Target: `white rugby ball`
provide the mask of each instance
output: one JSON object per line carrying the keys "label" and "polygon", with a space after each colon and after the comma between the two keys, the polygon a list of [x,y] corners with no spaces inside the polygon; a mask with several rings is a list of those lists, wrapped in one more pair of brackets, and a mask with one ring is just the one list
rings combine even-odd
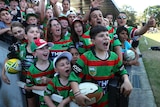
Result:
{"label": "white rugby ball", "polygon": [[136,59],[135,58],[135,52],[131,50],[127,50],[124,54],[124,60],[128,61]]}
{"label": "white rugby ball", "polygon": [[[88,105],[91,105],[98,102],[102,97],[103,95],[103,91],[101,87],[100,87],[96,84],[89,82],[83,82],[85,83],[81,83],[80,82],[79,87],[81,94],[85,95],[89,98],[92,100],[85,103]],[[74,91],[70,90],[70,94],[69,92],[71,99],[75,102],[76,102],[74,96],[73,92]]]}

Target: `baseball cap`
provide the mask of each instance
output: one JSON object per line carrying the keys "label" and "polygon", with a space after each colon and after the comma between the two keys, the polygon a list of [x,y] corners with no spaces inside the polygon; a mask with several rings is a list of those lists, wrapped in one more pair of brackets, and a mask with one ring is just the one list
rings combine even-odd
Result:
{"label": "baseball cap", "polygon": [[0,13],[3,11],[8,11],[10,14],[9,9],[10,8],[0,8]]}
{"label": "baseball cap", "polygon": [[33,52],[37,49],[39,49],[47,45],[50,47],[52,47],[54,44],[51,42],[46,42],[45,40],[41,39],[35,39],[33,43],[32,41],[30,48],[31,46],[31,51]]}
{"label": "baseball cap", "polygon": [[68,18],[67,17],[62,15],[63,16],[59,16],[58,19],[61,20],[63,19],[68,21]]}
{"label": "baseball cap", "polygon": [[38,15],[34,13],[29,13],[26,15],[26,19],[27,21],[30,16],[34,16],[34,17],[38,18]]}
{"label": "baseball cap", "polygon": [[72,59],[72,54],[69,52],[64,52],[60,53],[57,57],[54,58],[53,62],[53,66],[55,69],[56,65],[57,60],[63,57],[66,57],[70,62]]}
{"label": "baseball cap", "polygon": [[76,13],[72,10],[68,10],[66,14],[67,18],[68,16],[68,15],[72,14],[76,15]]}

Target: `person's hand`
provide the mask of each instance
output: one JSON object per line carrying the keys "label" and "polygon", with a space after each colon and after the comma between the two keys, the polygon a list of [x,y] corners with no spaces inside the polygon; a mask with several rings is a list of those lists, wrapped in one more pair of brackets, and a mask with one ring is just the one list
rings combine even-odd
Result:
{"label": "person's hand", "polygon": [[24,88],[26,90],[30,92],[31,91],[32,91],[31,87],[29,87],[25,85]]}
{"label": "person's hand", "polygon": [[65,107],[65,103],[64,105],[63,101],[59,103],[57,107]]}
{"label": "person's hand", "polygon": [[57,0],[50,0],[50,2],[53,6],[54,5],[59,1]]}
{"label": "person's hand", "polygon": [[41,83],[46,84],[52,79],[44,76],[41,78]]}
{"label": "person's hand", "polygon": [[148,21],[147,24],[148,27],[155,27],[156,25],[156,21],[154,17],[155,16],[151,16]]}
{"label": "person's hand", "polygon": [[123,83],[120,88],[120,93],[122,93],[125,97],[130,95],[131,92],[133,87],[132,86],[132,85],[129,80],[130,79],[125,79]]}
{"label": "person's hand", "polygon": [[4,73],[2,76],[2,79],[5,83],[10,84],[10,80],[8,78]]}
{"label": "person's hand", "polygon": [[91,0],[91,4],[92,8],[94,8],[101,7],[104,1],[105,0]]}
{"label": "person's hand", "polygon": [[86,101],[91,101],[88,97],[82,94],[78,94],[80,95],[75,96],[76,103],[81,106],[87,106],[86,103]]}

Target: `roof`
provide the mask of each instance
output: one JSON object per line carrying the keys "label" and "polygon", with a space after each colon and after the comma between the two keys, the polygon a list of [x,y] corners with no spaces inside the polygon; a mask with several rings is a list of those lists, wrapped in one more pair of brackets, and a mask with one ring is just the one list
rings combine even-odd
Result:
{"label": "roof", "polygon": [[[115,0],[104,0],[103,6],[100,8],[102,11],[103,15],[105,15],[107,13],[112,13],[114,16],[115,17],[118,15],[119,11],[117,6],[114,1]],[[71,6],[77,9],[77,10],[80,9],[84,12],[83,13],[88,11],[90,6],[90,0],[70,0],[71,2]],[[59,0],[59,2],[62,2],[62,0]]]}

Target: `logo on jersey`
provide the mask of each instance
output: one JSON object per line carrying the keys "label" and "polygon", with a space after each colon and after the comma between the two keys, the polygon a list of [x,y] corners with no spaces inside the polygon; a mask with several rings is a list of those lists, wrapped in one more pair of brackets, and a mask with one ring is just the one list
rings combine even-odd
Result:
{"label": "logo on jersey", "polygon": [[97,74],[96,67],[92,67],[94,66],[90,67],[89,68],[89,73],[91,76],[95,76]]}

